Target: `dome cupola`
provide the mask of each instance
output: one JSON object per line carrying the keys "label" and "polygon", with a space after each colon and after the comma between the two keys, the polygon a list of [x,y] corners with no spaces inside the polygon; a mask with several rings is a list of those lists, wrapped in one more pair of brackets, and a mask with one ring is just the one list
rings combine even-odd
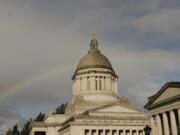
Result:
{"label": "dome cupola", "polygon": [[73,77],[75,76],[78,71],[83,69],[98,68],[102,68],[111,70],[114,75],[115,75],[115,73],[110,62],[107,58],[107,57],[102,54],[98,48],[98,42],[94,37],[90,42],[90,48],[88,52],[80,61],[78,65],[74,75]]}
{"label": "dome cupola", "polygon": [[88,52],[80,61],[74,74],[72,78],[73,82],[73,99],[78,99],[79,96],[83,98],[83,100],[87,101],[88,102],[112,102],[117,101],[117,83],[118,77],[115,73],[109,60],[102,54],[98,48],[98,43],[97,41],[94,37],[90,42],[90,48]]}

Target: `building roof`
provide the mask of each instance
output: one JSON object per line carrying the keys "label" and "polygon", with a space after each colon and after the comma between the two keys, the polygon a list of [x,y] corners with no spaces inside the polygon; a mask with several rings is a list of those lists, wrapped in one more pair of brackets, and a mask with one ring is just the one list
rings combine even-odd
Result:
{"label": "building roof", "polygon": [[98,48],[98,43],[96,39],[94,38],[93,38],[90,43],[90,48],[88,52],[88,54],[87,54],[81,59],[79,63],[76,71],[79,70],[89,68],[107,68],[112,70],[113,71],[114,71],[110,62],[107,58],[107,57],[102,54],[101,53],[99,49]]}
{"label": "building roof", "polygon": [[153,103],[166,89],[170,87],[173,88],[180,88],[180,82],[169,82],[165,83],[161,89],[155,94],[148,98],[148,101],[144,107],[144,108],[149,109],[150,109]]}

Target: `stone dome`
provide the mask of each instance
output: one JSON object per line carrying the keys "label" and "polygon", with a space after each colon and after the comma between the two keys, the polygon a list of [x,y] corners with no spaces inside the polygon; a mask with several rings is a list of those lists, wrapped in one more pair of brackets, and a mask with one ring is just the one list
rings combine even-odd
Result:
{"label": "stone dome", "polygon": [[77,70],[79,70],[89,68],[106,68],[112,70],[114,73],[114,71],[110,62],[103,54],[101,54],[100,50],[98,48],[98,43],[96,39],[92,39],[90,43],[90,50],[89,48],[88,54],[85,55],[80,61],[78,65]]}

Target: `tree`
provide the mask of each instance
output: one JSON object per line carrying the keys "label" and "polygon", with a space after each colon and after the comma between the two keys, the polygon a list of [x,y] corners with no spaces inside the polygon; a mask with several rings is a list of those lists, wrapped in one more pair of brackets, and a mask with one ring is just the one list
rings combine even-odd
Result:
{"label": "tree", "polygon": [[56,108],[55,112],[52,114],[64,114],[65,112],[66,106],[67,108],[67,103],[64,103],[62,104]]}
{"label": "tree", "polygon": [[26,122],[26,123],[22,129],[21,131],[21,135],[29,135],[30,133],[30,128],[32,120],[31,118],[30,120]]}
{"label": "tree", "polygon": [[12,135],[12,131],[11,128],[9,128],[6,133],[6,135]]}
{"label": "tree", "polygon": [[[32,122],[34,121],[35,122],[42,122],[44,119],[46,115],[45,114],[45,113],[40,112],[37,117],[33,120],[31,119],[28,121],[26,123],[22,129],[23,130],[19,131],[18,126],[19,125],[15,124],[12,129],[10,127],[8,130],[6,133],[6,135],[29,135],[30,131],[30,127]],[[67,106],[67,103],[64,103],[62,104],[56,108],[54,113],[52,114],[64,114]]]}
{"label": "tree", "polygon": [[18,128],[18,125],[16,124],[13,126],[12,135],[20,135]]}
{"label": "tree", "polygon": [[36,122],[42,122],[44,120],[45,116],[45,114],[41,112],[42,113],[38,113],[40,114],[33,120]]}

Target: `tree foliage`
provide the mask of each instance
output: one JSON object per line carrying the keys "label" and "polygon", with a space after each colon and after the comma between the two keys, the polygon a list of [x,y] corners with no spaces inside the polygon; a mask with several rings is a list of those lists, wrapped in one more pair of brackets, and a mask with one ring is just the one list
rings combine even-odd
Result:
{"label": "tree foliage", "polygon": [[26,122],[26,123],[22,129],[20,133],[20,135],[29,135],[30,133],[30,128],[32,121],[32,119],[30,119],[30,120]]}
{"label": "tree foliage", "polygon": [[39,113],[39,115],[33,120],[36,122],[42,122],[43,121],[45,117],[45,113],[41,113],[43,112]]}
{"label": "tree foliage", "polygon": [[18,125],[16,124],[13,126],[12,135],[20,135],[19,128],[18,130]]}
{"label": "tree foliage", "polygon": [[12,131],[11,128],[9,128],[6,133],[6,135],[12,135]]}
{"label": "tree foliage", "polygon": [[64,114],[65,112],[66,106],[67,108],[67,103],[64,103],[62,104],[56,108],[54,113],[52,114]]}
{"label": "tree foliage", "polygon": [[[45,113],[40,112],[37,117],[33,120],[31,119],[26,122],[24,126],[21,130],[18,129],[18,125],[16,123],[12,128],[12,129],[10,128],[7,130],[6,135],[28,135],[30,134],[30,130],[31,124],[33,121],[36,122],[42,122],[44,119],[46,115],[45,114]],[[66,106],[67,108],[67,103],[64,103],[62,104],[56,108],[54,113],[52,114],[64,114],[65,112]]]}

